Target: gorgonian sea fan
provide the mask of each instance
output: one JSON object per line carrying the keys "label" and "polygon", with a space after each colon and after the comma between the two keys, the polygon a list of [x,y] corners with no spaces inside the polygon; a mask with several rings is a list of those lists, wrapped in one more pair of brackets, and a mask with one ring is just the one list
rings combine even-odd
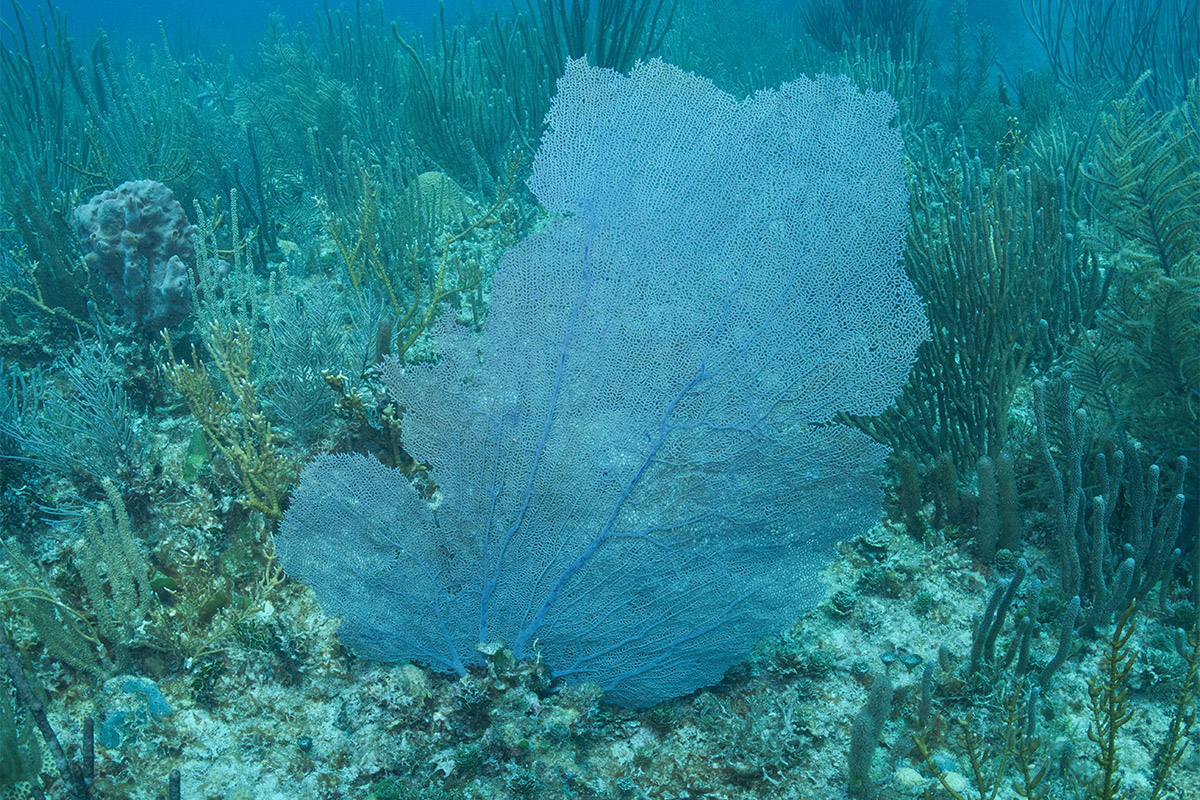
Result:
{"label": "gorgonian sea fan", "polygon": [[325,609],[343,619],[340,637],[358,654],[383,661],[412,660],[459,673],[482,660],[477,644],[501,640],[520,658],[535,646],[557,677],[598,682],[614,702],[640,708],[714,682],[760,638],[793,620],[819,597],[817,576],[835,541],[862,531],[880,516],[879,473],[887,448],[832,420],[838,412],[879,413],[900,390],[927,330],[922,308],[899,263],[908,213],[900,135],[890,124],[897,107],[887,94],[858,92],[844,76],[801,79],[739,102],[703,79],[656,60],[622,74],[572,61],[560,82],[529,183],[552,221],[507,251],[494,278],[486,328],[479,339],[447,316],[434,330],[437,363],[384,368],[390,392],[403,411],[404,446],[431,469],[440,496],[430,504],[397,472],[356,454],[319,457],[305,469],[277,540],[288,573],[313,585]]}

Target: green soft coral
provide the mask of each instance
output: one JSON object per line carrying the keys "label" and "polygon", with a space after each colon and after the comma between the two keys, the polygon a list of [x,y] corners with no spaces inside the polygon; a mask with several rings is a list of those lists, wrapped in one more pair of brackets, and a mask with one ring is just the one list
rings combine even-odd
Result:
{"label": "green soft coral", "polygon": [[1081,345],[1076,382],[1113,415],[1117,424],[1146,444],[1171,454],[1184,453],[1195,459],[1195,432],[1200,418],[1200,282],[1200,81],[1190,82],[1187,100],[1169,112],[1149,113],[1132,92],[1116,102],[1105,117],[1095,158],[1086,175],[1095,188],[1098,219],[1088,232],[1086,245],[1101,256],[1113,273],[1108,305],[1102,312],[1100,329]]}

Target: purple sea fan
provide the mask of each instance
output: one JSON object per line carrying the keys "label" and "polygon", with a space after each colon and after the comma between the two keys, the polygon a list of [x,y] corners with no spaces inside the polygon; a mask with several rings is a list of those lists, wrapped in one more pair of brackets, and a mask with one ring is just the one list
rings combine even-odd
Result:
{"label": "purple sea fan", "polygon": [[476,644],[502,640],[521,658],[536,646],[556,677],[599,683],[612,701],[640,708],[715,682],[762,637],[791,622],[819,597],[818,574],[836,541],[864,530],[880,517],[879,473],[887,448],[832,420],[838,412],[879,413],[900,390],[927,330],[922,308],[899,263],[908,212],[900,135],[890,124],[897,106],[886,94],[857,92],[846,78],[802,79],[738,102],[705,80],[657,60],[636,66],[628,76],[571,61],[559,85],[529,184],[553,220],[506,252],[494,280],[487,323],[480,342],[446,315],[435,331],[437,363],[384,369],[391,393],[402,409],[407,450],[430,467],[440,495],[431,505],[399,473],[360,455],[321,456],[305,469],[277,540],[288,573],[311,584],[327,611],[342,618],[341,639],[358,654],[383,661],[408,659],[458,673],[482,660]]}

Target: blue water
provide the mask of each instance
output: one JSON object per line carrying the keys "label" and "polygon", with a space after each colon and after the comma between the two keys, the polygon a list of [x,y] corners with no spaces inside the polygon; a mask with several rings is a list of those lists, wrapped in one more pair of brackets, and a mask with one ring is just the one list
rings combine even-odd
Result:
{"label": "blue water", "polygon": [[[377,17],[379,2],[312,2],[308,0],[253,0],[209,2],[202,0],[172,0],[168,2],[133,0],[99,3],[89,0],[66,0],[52,4],[64,14],[69,33],[89,45],[98,30],[104,30],[112,43],[158,44],[164,29],[175,54],[252,51],[264,32],[271,14],[281,17],[286,28],[311,25],[323,19],[326,12],[352,17],[359,11]],[[495,15],[508,16],[527,7],[525,0],[383,0],[383,19],[397,22],[410,33],[427,34],[439,13],[444,13],[448,22],[478,29]],[[968,23],[973,26],[986,25],[994,32],[998,59],[1008,72],[1045,66],[1045,54],[1029,31],[1018,2],[997,3],[975,0],[967,5]],[[791,12],[797,5],[791,0],[732,0],[750,17],[763,13]],[[934,0],[928,4],[932,21],[948,21],[953,0]],[[28,16],[46,18],[45,5],[23,4]],[[14,12],[10,3],[0,7],[0,20],[11,25]],[[947,38],[939,32],[933,42],[944,54]]]}
{"label": "blue water", "polygon": [[[238,49],[254,44],[266,28],[269,15],[280,14],[289,24],[312,22],[323,16],[326,4],[331,12],[355,13],[355,3],[332,2],[325,4],[308,0],[243,0],[239,2],[206,2],[202,0],[172,0],[166,3],[147,0],[120,0],[100,4],[89,0],[66,0],[53,4],[66,14],[69,31],[89,41],[94,30],[104,29],[113,41],[158,42],[160,20],[172,43],[209,51],[222,48]],[[425,31],[439,10],[439,0],[387,0],[383,4],[385,19],[398,19],[417,30]],[[495,11],[505,11],[512,6],[505,0],[453,0],[444,4],[447,19],[452,22],[489,19]],[[7,23],[13,16],[12,7],[6,3],[0,14]],[[27,13],[34,15],[45,8],[25,3]],[[359,4],[375,13],[377,2]]]}

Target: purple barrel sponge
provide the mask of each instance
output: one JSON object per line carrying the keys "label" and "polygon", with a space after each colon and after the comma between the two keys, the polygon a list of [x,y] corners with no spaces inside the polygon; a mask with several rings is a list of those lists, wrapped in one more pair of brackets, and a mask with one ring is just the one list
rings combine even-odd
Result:
{"label": "purple barrel sponge", "polygon": [[100,193],[74,211],[73,216],[77,234],[90,250],[84,260],[103,277],[116,301],[132,324],[145,331],[156,331],[181,321],[191,309],[191,294],[187,263],[194,258],[193,239],[197,229],[189,224],[186,214],[167,186],[150,180],[124,182],[115,189]]}

